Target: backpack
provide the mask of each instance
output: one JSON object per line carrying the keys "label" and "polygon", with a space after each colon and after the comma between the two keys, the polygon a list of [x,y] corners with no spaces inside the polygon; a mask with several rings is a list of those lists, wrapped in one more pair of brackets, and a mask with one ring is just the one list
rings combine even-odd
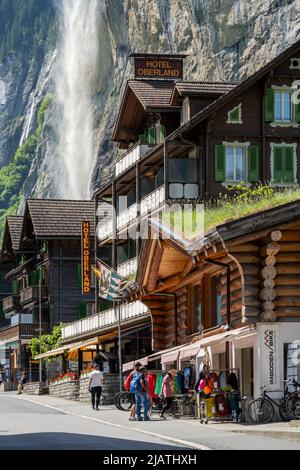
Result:
{"label": "backpack", "polygon": [[130,391],[130,384],[133,377],[133,373],[131,372],[125,379],[124,384],[124,388],[126,391]]}
{"label": "backpack", "polygon": [[134,375],[130,383],[130,393],[134,393],[142,391],[141,390],[141,383],[140,383],[142,376],[142,374],[137,374],[135,375]]}

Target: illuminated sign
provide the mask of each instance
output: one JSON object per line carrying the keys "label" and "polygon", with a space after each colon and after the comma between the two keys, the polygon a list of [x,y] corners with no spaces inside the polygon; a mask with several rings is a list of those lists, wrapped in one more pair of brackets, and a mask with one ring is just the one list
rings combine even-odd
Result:
{"label": "illuminated sign", "polygon": [[183,75],[183,67],[181,59],[172,59],[150,58],[149,59],[135,58],[135,78],[155,78],[178,79],[182,79]]}
{"label": "illuminated sign", "polygon": [[82,294],[86,294],[90,293],[91,289],[91,281],[90,258],[90,221],[82,221],[82,235],[81,242],[82,248],[81,252],[82,254],[81,258],[82,274]]}

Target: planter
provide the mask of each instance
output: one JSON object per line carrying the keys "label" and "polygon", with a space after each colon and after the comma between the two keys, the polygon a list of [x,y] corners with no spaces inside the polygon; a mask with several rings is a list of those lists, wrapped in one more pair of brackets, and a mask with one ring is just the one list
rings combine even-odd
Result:
{"label": "planter", "polygon": [[39,395],[48,394],[49,392],[49,387],[46,386],[45,383],[35,382],[30,382],[25,384],[24,383],[24,388],[23,392],[24,394],[35,395]]}
{"label": "planter", "polygon": [[60,379],[50,383],[49,388],[49,395],[55,396],[61,398],[72,400],[78,400],[79,390],[79,381],[78,379],[74,379],[70,377]]}

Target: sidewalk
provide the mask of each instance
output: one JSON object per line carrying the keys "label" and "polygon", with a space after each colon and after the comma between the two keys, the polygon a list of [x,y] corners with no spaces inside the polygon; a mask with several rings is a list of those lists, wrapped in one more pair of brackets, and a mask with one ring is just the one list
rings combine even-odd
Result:
{"label": "sidewalk", "polygon": [[183,436],[185,432],[184,428],[195,433],[200,426],[202,433],[205,428],[209,431],[215,430],[221,432],[249,434],[296,441],[300,441],[300,421],[271,423],[263,425],[253,425],[246,423],[222,423],[210,422],[207,424],[201,424],[197,419],[187,418],[174,419],[168,416],[166,420],[162,420],[156,412],[152,414],[151,421],[147,423],[140,423],[128,421],[129,413],[117,410],[114,405],[101,406],[98,412],[91,409],[90,405],[88,404],[45,395],[36,396],[30,395],[22,395],[18,397],[15,392],[6,392],[10,395],[15,395],[17,399],[27,400],[37,404],[55,408],[67,414],[75,415],[98,421],[111,426],[134,429],[138,426],[147,426],[147,431],[155,433],[163,433],[167,432],[171,435],[178,435],[179,430]]}

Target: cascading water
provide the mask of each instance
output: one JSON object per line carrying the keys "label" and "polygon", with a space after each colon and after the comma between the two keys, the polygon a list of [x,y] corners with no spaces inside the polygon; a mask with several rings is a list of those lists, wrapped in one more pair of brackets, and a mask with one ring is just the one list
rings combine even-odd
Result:
{"label": "cascading water", "polygon": [[92,172],[96,159],[96,155],[93,134],[93,111],[92,98],[95,93],[97,81],[98,51],[97,20],[101,3],[97,0],[60,0],[61,50],[55,79],[56,91],[56,98],[58,113],[58,142],[56,154],[55,181],[57,195],[62,198],[69,199],[88,199],[90,195],[90,181]]}

